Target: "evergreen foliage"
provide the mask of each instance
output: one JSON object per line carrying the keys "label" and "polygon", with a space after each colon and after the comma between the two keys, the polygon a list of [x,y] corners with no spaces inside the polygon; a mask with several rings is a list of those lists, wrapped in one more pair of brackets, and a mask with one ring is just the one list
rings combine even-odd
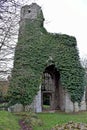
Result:
{"label": "evergreen foliage", "polygon": [[39,86],[41,82],[41,79],[43,72],[47,66],[46,67],[46,62],[49,58],[50,55],[53,59],[55,63],[56,68],[60,71],[60,78],[62,86],[69,92],[71,96],[71,100],[74,102],[76,101],[80,103],[81,100],[84,92],[84,71],[80,63],[79,57],[78,54],[76,39],[74,37],[63,34],[53,34],[49,33],[43,28],[40,16],[35,20],[30,20],[32,21],[26,20],[25,23],[26,23],[24,28],[22,31],[24,32],[21,32],[21,27],[19,33],[19,38],[18,43],[16,47],[15,53],[14,66],[12,73],[12,77],[9,90],[10,102],[15,104],[16,102],[21,103],[24,105],[30,104],[33,100],[35,96],[39,89]]}

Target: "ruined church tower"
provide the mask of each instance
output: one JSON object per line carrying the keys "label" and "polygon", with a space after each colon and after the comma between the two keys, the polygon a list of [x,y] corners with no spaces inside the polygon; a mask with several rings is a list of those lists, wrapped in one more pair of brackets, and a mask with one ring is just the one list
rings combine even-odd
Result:
{"label": "ruined church tower", "polygon": [[[32,5],[27,5],[23,6],[21,10],[20,21],[20,30],[22,34],[24,31],[25,30],[21,30],[25,28],[25,26],[26,22],[30,23],[28,22],[33,23],[37,23],[34,25],[38,25],[37,26],[37,28],[43,26],[44,19],[42,11],[40,6],[35,3],[30,4]],[[35,30],[36,28],[36,27],[34,28]]]}
{"label": "ruined church tower", "polygon": [[[47,109],[48,110],[58,110],[58,109],[66,112],[70,112],[82,110],[86,110],[85,96],[84,87],[84,71],[80,63],[77,47],[77,43],[75,37],[64,34],[56,34],[48,33],[44,27],[43,26],[44,19],[42,11],[40,6],[39,6],[35,3],[30,4],[32,5],[26,5],[21,9],[20,24],[18,42],[15,50],[14,67],[12,73],[12,75],[10,87],[12,89],[11,93],[12,97],[12,102],[20,103],[25,105],[29,105],[35,112],[41,112]],[[18,93],[18,97],[17,99],[15,95],[14,97],[14,93]],[[80,103],[80,108],[79,106]]]}

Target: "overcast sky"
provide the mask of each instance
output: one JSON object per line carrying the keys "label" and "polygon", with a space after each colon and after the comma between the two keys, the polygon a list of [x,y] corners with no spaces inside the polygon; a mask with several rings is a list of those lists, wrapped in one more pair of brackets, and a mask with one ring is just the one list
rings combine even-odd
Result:
{"label": "overcast sky", "polygon": [[50,32],[54,32],[59,33],[71,35],[76,37],[77,41],[77,43],[80,55],[82,57],[86,55],[87,55],[87,0],[33,0],[33,2],[35,2],[39,4],[42,8],[45,20],[45,24],[44,25],[46,29]]}

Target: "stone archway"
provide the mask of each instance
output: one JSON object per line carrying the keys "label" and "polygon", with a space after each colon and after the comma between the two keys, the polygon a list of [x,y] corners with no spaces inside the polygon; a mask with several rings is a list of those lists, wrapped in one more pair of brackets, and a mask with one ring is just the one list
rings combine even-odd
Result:
{"label": "stone archway", "polygon": [[42,106],[42,110],[52,110],[59,109],[60,107],[60,96],[61,96],[59,92],[60,80],[60,73],[58,69],[57,71],[57,67],[56,69],[55,64],[50,64],[52,65],[47,66],[44,71],[43,73],[43,77],[41,89],[41,96],[42,100],[41,98]]}

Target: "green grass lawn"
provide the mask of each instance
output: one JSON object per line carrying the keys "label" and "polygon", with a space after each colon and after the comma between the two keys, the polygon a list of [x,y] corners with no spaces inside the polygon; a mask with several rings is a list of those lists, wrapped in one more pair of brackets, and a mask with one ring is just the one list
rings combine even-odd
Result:
{"label": "green grass lawn", "polygon": [[18,123],[20,118],[23,118],[23,115],[27,116],[26,117],[26,121],[29,123],[33,124],[32,127],[33,125],[33,130],[51,130],[52,128],[53,127],[58,124],[62,124],[66,123],[70,121],[79,122],[87,123],[87,112],[83,112],[77,113],[67,114],[62,112],[50,113],[40,113],[36,114],[27,112],[28,113],[20,113],[15,115],[12,113],[5,111],[0,111],[0,130],[20,130],[19,124]]}
{"label": "green grass lawn", "polygon": [[70,121],[79,122],[87,123],[87,112],[83,112],[75,114],[72,113],[72,114],[61,113],[59,112],[57,113],[41,113],[37,114],[38,118],[40,118],[42,121],[43,122],[41,126],[36,126],[35,125],[34,130],[49,130],[53,127],[58,124],[62,124],[66,123]]}
{"label": "green grass lawn", "polygon": [[0,111],[0,130],[19,130],[20,128],[18,122],[19,118],[18,120],[18,117],[11,113],[6,111]]}

